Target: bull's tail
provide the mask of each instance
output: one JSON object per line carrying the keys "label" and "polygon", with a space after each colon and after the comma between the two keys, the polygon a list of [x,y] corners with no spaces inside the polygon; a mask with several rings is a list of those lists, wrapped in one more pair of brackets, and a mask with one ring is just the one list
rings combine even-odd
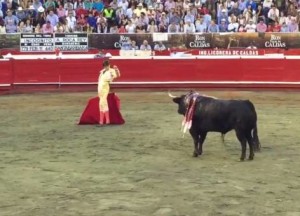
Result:
{"label": "bull's tail", "polygon": [[254,148],[258,151],[260,150],[261,146],[261,144],[258,136],[257,121],[257,115],[256,110],[252,102],[248,100],[246,100],[250,108],[254,114],[255,118],[255,125],[253,129],[252,130],[252,136],[254,144]]}
{"label": "bull's tail", "polygon": [[252,136],[255,150],[258,151],[260,151],[261,147],[261,145],[258,135],[257,125],[256,124],[252,131]]}

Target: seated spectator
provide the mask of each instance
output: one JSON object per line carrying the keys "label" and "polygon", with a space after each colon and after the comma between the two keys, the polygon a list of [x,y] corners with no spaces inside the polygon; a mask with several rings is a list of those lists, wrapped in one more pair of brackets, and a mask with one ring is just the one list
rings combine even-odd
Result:
{"label": "seated spectator", "polygon": [[299,27],[297,21],[296,23],[296,18],[292,18],[290,24],[289,23],[288,28],[289,32],[299,32]]}
{"label": "seated spectator", "polygon": [[121,50],[132,50],[132,44],[131,39],[127,39],[129,40],[123,41],[120,42],[121,46]]}
{"label": "seated spectator", "polygon": [[168,33],[178,33],[179,29],[178,31],[178,24],[177,26],[175,22],[174,22],[172,23],[168,26]]}
{"label": "seated spectator", "polygon": [[150,24],[149,26],[148,24],[147,31],[149,33],[151,33],[158,32],[158,28],[157,25],[156,25],[154,20],[152,20]]}
{"label": "seated spectator", "polygon": [[226,20],[224,19],[222,19],[220,24],[219,27],[219,32],[227,32],[227,27]]}
{"label": "seated spectator", "polygon": [[6,33],[6,29],[4,23],[4,21],[2,17],[0,17],[0,34],[5,34]]}
{"label": "seated spectator", "polygon": [[184,26],[184,33],[195,33],[196,31],[195,26],[192,22],[191,24],[191,20],[186,20],[186,22]]}
{"label": "seated spectator", "polygon": [[267,31],[267,26],[264,22],[263,20],[259,20],[259,22],[256,26],[256,28],[257,32],[262,33],[263,33]]}
{"label": "seated spectator", "polygon": [[232,18],[230,21],[230,22],[227,28],[228,32],[237,32],[239,27],[238,23],[235,21],[237,20]]}
{"label": "seated spectator", "polygon": [[206,23],[205,23],[203,18],[199,18],[201,19],[197,19],[195,23],[195,26],[196,32],[200,32],[202,33],[207,32],[207,28]]}
{"label": "seated spectator", "polygon": [[164,44],[163,45],[162,41],[160,41],[154,46],[154,50],[157,51],[162,51],[166,50],[166,48]]}
{"label": "seated spectator", "polygon": [[125,28],[128,34],[129,32],[131,34],[136,32],[136,27],[132,22],[131,20],[128,20],[128,23],[125,27]]}
{"label": "seated spectator", "polygon": [[24,33],[33,33],[33,26],[30,19],[27,19],[24,26]]}
{"label": "seated spectator", "polygon": [[139,48],[136,44],[136,41],[132,40],[131,43],[131,50],[139,50]]}
{"label": "seated spectator", "polygon": [[140,50],[144,50],[144,51],[148,50],[152,50],[151,46],[149,45],[147,40],[144,40],[142,45],[140,46]]}
{"label": "seated spectator", "polygon": [[118,34],[119,33],[118,28],[116,24],[113,24],[110,28],[109,33],[114,34]]}
{"label": "seated spectator", "polygon": [[211,23],[208,27],[208,32],[210,33],[214,33],[219,32],[219,28],[217,24],[213,21],[211,21]]}
{"label": "seated spectator", "polygon": [[7,15],[4,20],[6,28],[6,33],[16,33],[17,31],[17,27],[19,22],[18,18],[14,15],[13,15],[11,10],[7,10]]}
{"label": "seated spectator", "polygon": [[46,33],[54,33],[54,25],[53,27],[50,21],[45,21],[47,22],[43,25],[42,30],[41,32],[45,34]]}
{"label": "seated spectator", "polygon": [[289,28],[287,24],[284,22],[283,21],[281,28],[280,27],[280,32],[289,32]]}
{"label": "seated spectator", "polygon": [[250,33],[253,32],[251,33],[256,32],[256,25],[254,24],[252,19],[250,19],[248,24],[246,24],[245,28],[246,32]]}
{"label": "seated spectator", "polygon": [[25,27],[24,23],[22,20],[19,24],[19,26],[17,28],[17,32],[22,33],[24,33]]}

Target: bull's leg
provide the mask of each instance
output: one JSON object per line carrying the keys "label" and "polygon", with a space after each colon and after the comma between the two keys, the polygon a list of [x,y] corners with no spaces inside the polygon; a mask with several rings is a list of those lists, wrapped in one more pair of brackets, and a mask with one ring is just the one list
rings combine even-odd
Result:
{"label": "bull's leg", "polygon": [[249,148],[250,149],[249,160],[253,160],[254,158],[254,143],[253,139],[251,135],[251,130],[250,132],[246,134],[246,138],[248,142]]}
{"label": "bull's leg", "polygon": [[221,140],[224,145],[225,143],[225,134],[222,133],[221,136]]}
{"label": "bull's leg", "polygon": [[236,130],[236,135],[238,139],[239,140],[241,145],[242,151],[241,155],[240,160],[243,161],[245,160],[246,154],[247,140],[245,135],[243,131],[240,131]]}
{"label": "bull's leg", "polygon": [[202,151],[202,147],[207,135],[206,131],[205,133],[200,133],[199,143],[198,150],[199,155],[202,155],[203,149]]}
{"label": "bull's leg", "polygon": [[199,153],[198,149],[199,137],[199,133],[193,128],[191,128],[190,131],[190,133],[193,139],[194,143],[194,148],[193,157],[198,157]]}

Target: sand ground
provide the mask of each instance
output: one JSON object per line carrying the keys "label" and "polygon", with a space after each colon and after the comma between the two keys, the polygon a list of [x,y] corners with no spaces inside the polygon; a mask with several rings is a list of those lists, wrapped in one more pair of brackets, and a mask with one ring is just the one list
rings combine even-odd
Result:
{"label": "sand ground", "polygon": [[126,125],[103,128],[93,126],[77,126],[76,124],[89,98],[94,97],[96,93],[53,93],[0,96],[0,216],[75,216],[79,215],[90,216],[148,216],[152,215],[175,216],[192,216],[245,215],[300,216],[300,94],[291,92],[248,92],[210,91],[204,93],[224,98],[246,98],[254,101],[259,117],[258,125],[260,139],[262,143],[262,151],[256,154],[254,161],[239,162],[240,146],[233,131],[226,135],[226,144],[222,144],[219,133],[210,133],[204,145],[204,154],[198,158],[192,158],[193,146],[191,137],[187,135],[183,139],[180,128],[182,117],[177,114],[177,108],[167,96],[165,92],[144,92],[136,93],[122,92],[118,93],[121,100],[122,113],[126,121]]}

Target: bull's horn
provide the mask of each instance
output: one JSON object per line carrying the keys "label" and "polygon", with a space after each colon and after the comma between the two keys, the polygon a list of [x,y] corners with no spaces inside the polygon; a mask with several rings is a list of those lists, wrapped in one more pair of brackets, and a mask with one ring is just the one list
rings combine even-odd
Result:
{"label": "bull's horn", "polygon": [[168,93],[169,97],[174,98],[176,98],[176,96],[172,95],[169,91]]}

